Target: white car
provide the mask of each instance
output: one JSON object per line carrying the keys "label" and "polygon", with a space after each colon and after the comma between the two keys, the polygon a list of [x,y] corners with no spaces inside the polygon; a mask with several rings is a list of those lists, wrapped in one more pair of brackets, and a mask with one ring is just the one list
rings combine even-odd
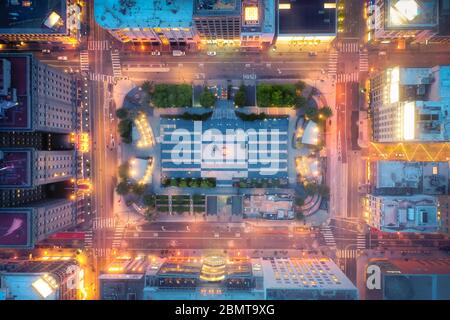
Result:
{"label": "white car", "polygon": [[50,49],[42,49],[42,53],[49,54],[51,53]]}
{"label": "white car", "polygon": [[161,52],[159,51],[152,51],[151,54],[153,56],[160,56],[161,54]]}
{"label": "white car", "polygon": [[67,56],[58,56],[58,58],[57,59],[61,61],[67,61],[68,57],[67,59]]}
{"label": "white car", "polygon": [[215,56],[218,54],[214,51],[208,51],[207,54],[209,56]]}

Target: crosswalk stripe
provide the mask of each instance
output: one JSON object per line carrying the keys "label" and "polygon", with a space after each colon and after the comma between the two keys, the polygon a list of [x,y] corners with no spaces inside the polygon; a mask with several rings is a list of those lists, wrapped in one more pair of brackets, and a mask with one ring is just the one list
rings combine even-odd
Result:
{"label": "crosswalk stripe", "polygon": [[109,50],[110,48],[109,41],[107,40],[96,40],[92,41],[92,40],[88,42],[88,50],[95,51],[95,50],[100,51]]}
{"label": "crosswalk stripe", "polygon": [[83,71],[89,71],[89,55],[88,51],[85,50],[80,52],[80,70]]}

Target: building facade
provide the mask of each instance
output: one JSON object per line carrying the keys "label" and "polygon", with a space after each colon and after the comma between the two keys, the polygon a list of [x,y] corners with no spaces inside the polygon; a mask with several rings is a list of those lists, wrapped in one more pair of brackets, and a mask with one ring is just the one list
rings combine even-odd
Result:
{"label": "building facade", "polygon": [[371,101],[370,105],[372,110],[373,140],[377,142],[440,142],[450,140],[450,85],[450,66],[436,66],[432,68],[402,68],[398,67],[388,68],[371,79]]}
{"label": "building facade", "polygon": [[48,42],[74,45],[79,43],[81,35],[81,25],[80,18],[82,9],[77,0],[41,0],[39,1],[2,1],[0,4],[0,40],[4,42]]}

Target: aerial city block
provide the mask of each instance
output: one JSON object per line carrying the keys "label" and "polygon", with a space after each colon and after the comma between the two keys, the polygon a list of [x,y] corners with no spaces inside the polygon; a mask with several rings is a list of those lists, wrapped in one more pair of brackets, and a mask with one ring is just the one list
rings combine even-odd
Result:
{"label": "aerial city block", "polygon": [[0,5],[0,300],[244,300],[450,300],[449,166],[450,162],[450,0],[1,0]]}

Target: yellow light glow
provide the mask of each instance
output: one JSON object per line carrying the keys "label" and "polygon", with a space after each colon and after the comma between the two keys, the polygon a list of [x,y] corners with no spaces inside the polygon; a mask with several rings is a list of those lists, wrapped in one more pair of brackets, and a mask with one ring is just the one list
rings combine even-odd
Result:
{"label": "yellow light glow", "polygon": [[253,7],[245,7],[244,14],[245,21],[258,21],[259,16],[258,9],[259,8],[255,7],[251,6]]}
{"label": "yellow light glow", "polygon": [[399,67],[396,67],[391,70],[390,79],[390,87],[389,91],[390,103],[395,103],[399,101],[399,84],[400,72]]}
{"label": "yellow light glow", "polygon": [[404,109],[403,120],[403,136],[404,140],[414,140],[415,136],[415,103],[413,102],[409,102],[404,105],[403,111]]}
{"label": "yellow light glow", "polygon": [[324,3],[324,9],[336,9],[336,3]]}
{"label": "yellow light glow", "polygon": [[291,9],[291,4],[289,3],[280,3],[279,6],[279,10],[287,10]]}
{"label": "yellow light glow", "polygon": [[46,298],[51,294],[53,293],[53,291],[49,284],[41,278],[39,278],[39,279],[32,283],[32,287],[45,299]]}

